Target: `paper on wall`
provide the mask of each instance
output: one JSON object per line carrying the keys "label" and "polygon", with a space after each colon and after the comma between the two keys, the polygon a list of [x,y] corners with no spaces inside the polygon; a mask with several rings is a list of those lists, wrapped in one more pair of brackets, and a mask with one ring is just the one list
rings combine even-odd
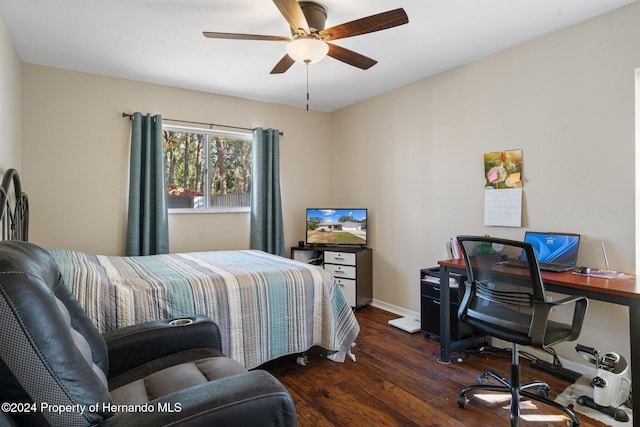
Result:
{"label": "paper on wall", "polygon": [[494,190],[496,189],[485,189],[484,208],[484,225],[489,226],[502,226],[521,227],[522,221],[522,188],[504,189]]}

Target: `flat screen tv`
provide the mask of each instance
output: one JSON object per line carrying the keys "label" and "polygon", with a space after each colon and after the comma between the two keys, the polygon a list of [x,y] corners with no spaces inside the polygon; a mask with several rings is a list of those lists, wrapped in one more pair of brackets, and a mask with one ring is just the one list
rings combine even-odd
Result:
{"label": "flat screen tv", "polygon": [[340,246],[344,245],[359,246],[367,246],[367,208],[308,208],[306,211],[306,245],[333,246]]}

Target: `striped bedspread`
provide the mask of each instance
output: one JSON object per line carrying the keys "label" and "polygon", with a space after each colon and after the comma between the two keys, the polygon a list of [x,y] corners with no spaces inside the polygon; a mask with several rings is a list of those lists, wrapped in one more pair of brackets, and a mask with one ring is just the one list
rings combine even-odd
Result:
{"label": "striped bedspread", "polygon": [[136,257],[101,256],[60,249],[48,250],[57,261],[65,281],[97,327],[102,332],[142,322],[200,314],[207,315],[220,326],[223,352],[250,369],[284,355],[304,352],[316,344],[337,353],[331,357],[335,360],[342,360],[359,332],[359,326],[352,311],[335,280],[321,268],[254,250],[202,252]]}

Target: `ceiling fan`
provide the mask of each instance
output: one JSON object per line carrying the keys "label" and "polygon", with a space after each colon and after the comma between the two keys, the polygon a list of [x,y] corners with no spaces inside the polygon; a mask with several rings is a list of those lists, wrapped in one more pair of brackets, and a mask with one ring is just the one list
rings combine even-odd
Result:
{"label": "ceiling fan", "polygon": [[219,39],[233,39],[288,42],[285,55],[269,73],[278,74],[286,72],[296,61],[307,64],[317,62],[327,55],[345,63],[365,70],[375,65],[377,61],[353,51],[328,42],[335,40],[374,32],[391,28],[408,23],[408,17],[402,8],[396,9],[362,18],[325,29],[327,10],[325,6],[313,1],[279,0],[272,0],[291,27],[292,37],[216,32],[203,32],[204,37]]}

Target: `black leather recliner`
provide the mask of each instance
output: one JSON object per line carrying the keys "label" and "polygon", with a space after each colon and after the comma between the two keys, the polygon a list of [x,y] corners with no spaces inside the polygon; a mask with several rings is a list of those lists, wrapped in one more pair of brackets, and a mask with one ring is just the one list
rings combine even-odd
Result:
{"label": "black leather recliner", "polygon": [[293,400],[284,387],[269,373],[259,370],[248,371],[238,363],[222,355],[218,326],[203,315],[179,322],[157,321],[120,329],[100,335],[62,279],[57,265],[48,252],[30,243],[4,240],[0,245],[0,317],[1,321],[0,364],[0,399],[3,415],[12,425],[101,426],[217,425],[221,426],[274,425],[296,425],[296,415]]}

